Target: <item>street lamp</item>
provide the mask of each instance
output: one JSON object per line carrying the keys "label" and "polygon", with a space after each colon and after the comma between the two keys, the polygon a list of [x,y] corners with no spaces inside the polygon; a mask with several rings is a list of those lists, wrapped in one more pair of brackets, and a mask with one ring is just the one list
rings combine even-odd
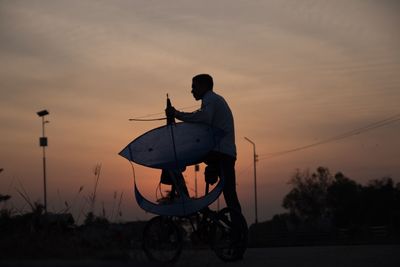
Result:
{"label": "street lamp", "polygon": [[258,160],[258,156],[256,153],[256,149],[255,144],[253,141],[246,137],[244,137],[246,141],[250,142],[253,146],[253,154],[254,172],[254,193],[255,201],[254,199],[255,205],[255,222],[257,225],[258,221],[257,202],[257,187],[256,170],[256,163]]}
{"label": "street lamp", "polygon": [[50,122],[44,119],[44,117],[50,113],[46,110],[42,110],[38,112],[37,111],[37,115],[42,118],[42,138],[41,136],[39,140],[39,144],[43,149],[43,172],[44,192],[44,205],[45,213],[47,213],[47,195],[46,176],[46,163],[45,148],[48,144],[47,137],[45,137],[45,124]]}

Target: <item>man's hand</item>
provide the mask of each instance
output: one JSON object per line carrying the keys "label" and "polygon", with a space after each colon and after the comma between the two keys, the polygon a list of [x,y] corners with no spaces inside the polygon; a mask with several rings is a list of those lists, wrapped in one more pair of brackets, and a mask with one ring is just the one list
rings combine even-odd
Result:
{"label": "man's hand", "polygon": [[165,109],[165,111],[166,117],[170,118],[171,117],[175,117],[176,111],[176,109],[172,106],[168,107]]}

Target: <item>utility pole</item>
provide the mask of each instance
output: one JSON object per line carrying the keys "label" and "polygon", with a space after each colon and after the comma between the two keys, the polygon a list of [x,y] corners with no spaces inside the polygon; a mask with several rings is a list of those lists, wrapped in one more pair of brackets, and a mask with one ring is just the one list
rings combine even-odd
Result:
{"label": "utility pole", "polygon": [[196,199],[198,197],[198,193],[197,180],[197,172],[199,172],[200,168],[199,164],[195,164],[194,166],[195,176],[195,195]]}
{"label": "utility pole", "polygon": [[46,215],[47,213],[47,191],[46,172],[46,163],[45,148],[46,148],[48,144],[47,137],[45,137],[45,124],[50,122],[44,119],[44,117],[50,113],[46,110],[42,110],[42,111],[37,112],[37,115],[42,118],[42,137],[40,137],[39,142],[40,145],[43,149],[43,174],[44,194],[44,207]]}
{"label": "utility pole", "polygon": [[246,141],[250,142],[253,146],[253,158],[254,168],[253,166],[254,172],[254,194],[255,212],[255,224],[259,223],[258,222],[258,217],[257,200],[257,186],[256,169],[256,163],[258,160],[258,156],[256,153],[256,147],[254,142],[248,138],[246,137],[244,137]]}

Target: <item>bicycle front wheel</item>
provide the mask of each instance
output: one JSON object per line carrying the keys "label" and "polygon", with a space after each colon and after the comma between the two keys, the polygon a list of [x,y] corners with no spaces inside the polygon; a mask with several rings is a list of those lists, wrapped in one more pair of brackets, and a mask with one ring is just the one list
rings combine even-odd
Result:
{"label": "bicycle front wheel", "polygon": [[183,243],[182,239],[182,235],[179,229],[172,219],[173,218],[162,216],[156,216],[149,221],[146,225],[143,234],[143,248],[148,258],[151,260],[163,263],[173,262],[177,260],[182,250]]}
{"label": "bicycle front wheel", "polygon": [[224,261],[230,262],[231,261],[236,261],[242,259],[244,253],[247,248],[248,232],[247,222],[241,213],[231,208],[227,207],[218,212],[217,217],[217,221],[214,222],[213,238],[212,247],[217,256]]}

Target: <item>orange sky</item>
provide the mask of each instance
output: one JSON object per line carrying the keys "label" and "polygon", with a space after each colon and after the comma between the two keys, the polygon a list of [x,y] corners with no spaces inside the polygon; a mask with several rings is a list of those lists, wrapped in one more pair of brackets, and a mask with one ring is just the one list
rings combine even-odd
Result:
{"label": "orange sky", "polygon": [[[197,105],[190,93],[191,77],[198,73],[210,73],[215,78],[215,91],[224,96],[231,106],[235,119],[238,154],[237,168],[239,196],[248,222],[254,222],[252,160],[252,146],[242,138],[246,136],[257,142],[258,167],[259,221],[266,220],[281,210],[281,200],[289,189],[287,182],[295,169],[315,168],[321,165],[329,167],[333,173],[340,171],[361,183],[384,176],[391,176],[400,182],[400,123],[394,123],[349,138],[272,158],[267,158],[268,154],[312,144],[400,113],[400,39],[398,34],[400,5],[395,1],[288,1],[142,1],[0,1],[0,155],[0,193],[14,196],[7,206],[27,210],[15,189],[23,185],[33,201],[42,201],[42,152],[38,145],[38,138],[41,134],[41,122],[35,112],[45,108],[50,111],[46,128],[49,144],[47,151],[49,211],[60,211],[65,200],[73,204],[74,216],[84,203],[83,197],[91,194],[94,182],[93,167],[98,163],[103,163],[99,187],[99,200],[104,201],[109,217],[114,203],[113,192],[124,193],[122,210],[125,220],[142,219],[150,217],[138,208],[132,194],[132,174],[130,164],[116,154],[132,139],[164,122],[131,123],[128,118],[158,113],[162,116],[167,92],[177,108]],[[137,166],[138,181],[147,196],[154,197],[159,172]],[[193,170],[189,169],[186,175],[189,185],[193,187]],[[80,186],[84,186],[84,191],[77,195]]]}

